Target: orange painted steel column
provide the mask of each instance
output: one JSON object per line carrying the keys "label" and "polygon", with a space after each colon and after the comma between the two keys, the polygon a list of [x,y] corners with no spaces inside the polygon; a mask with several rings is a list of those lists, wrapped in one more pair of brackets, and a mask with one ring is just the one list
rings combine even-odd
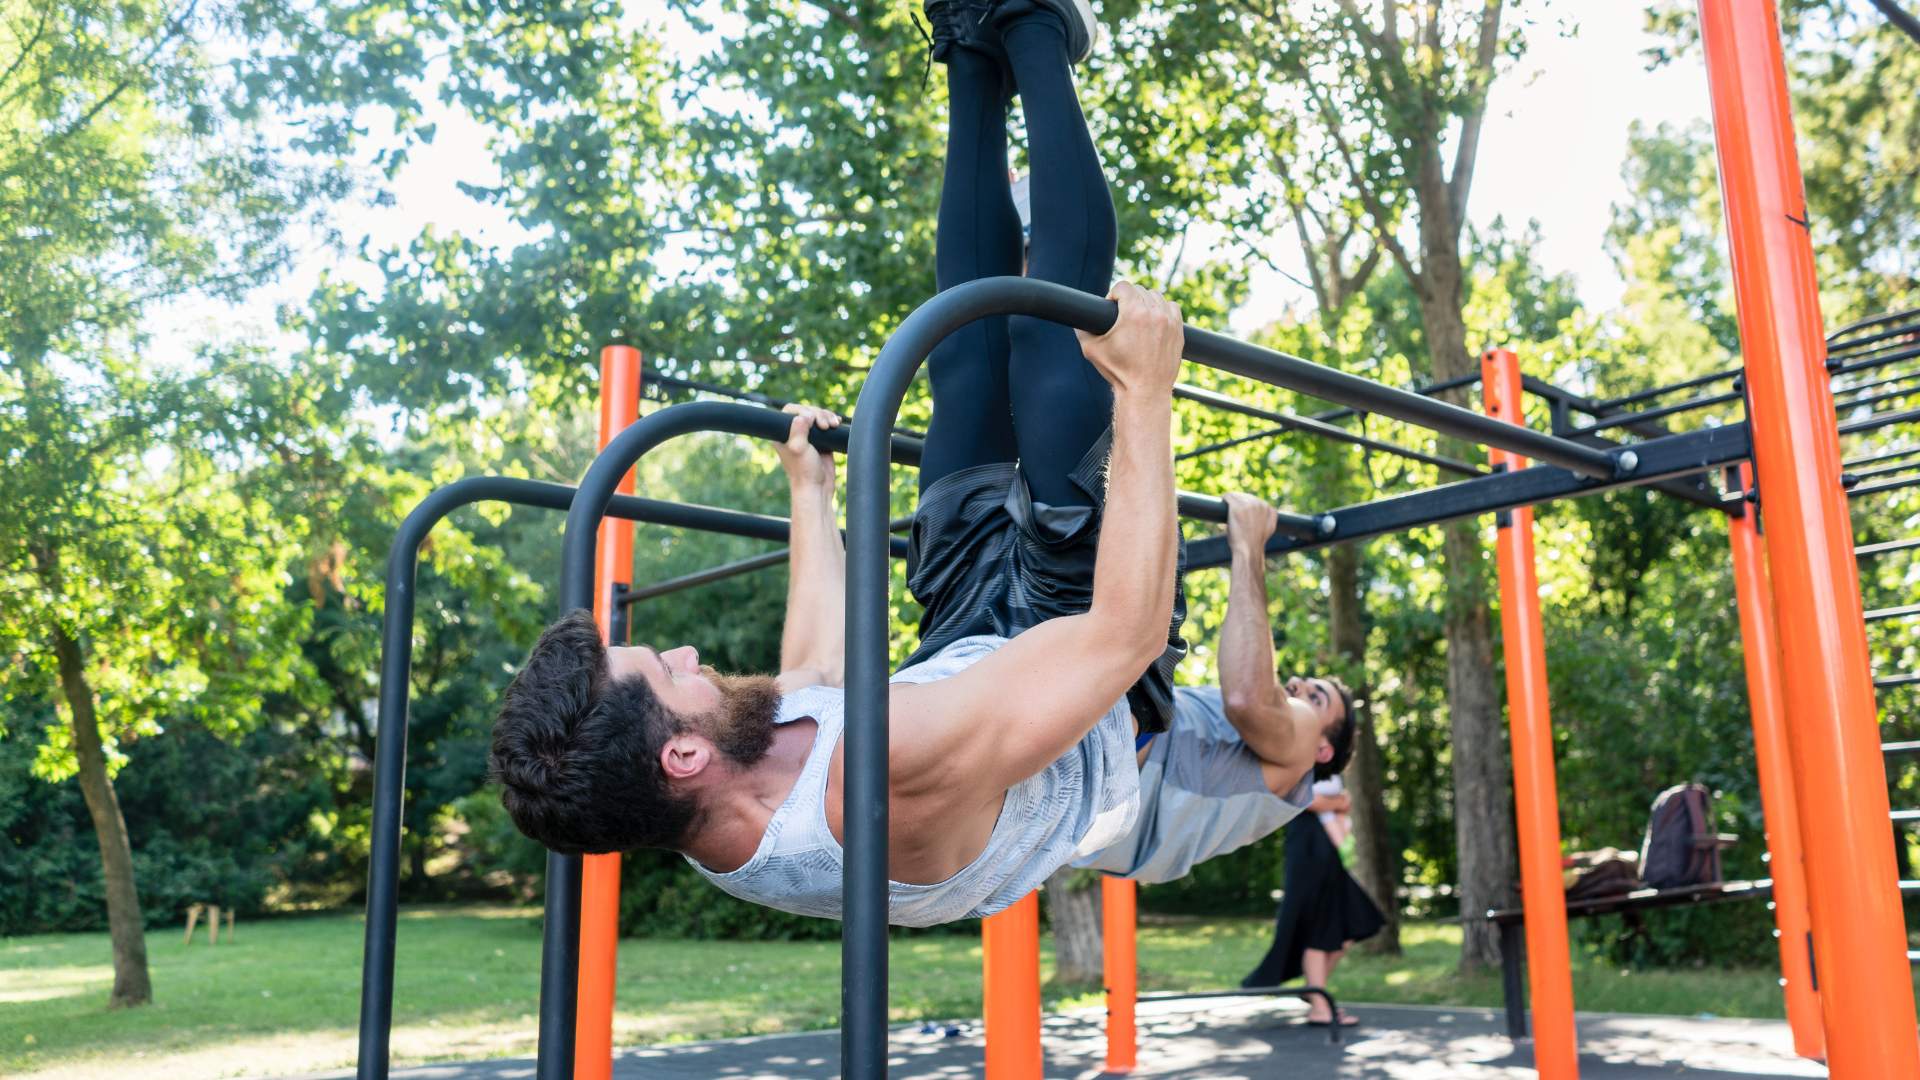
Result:
{"label": "orange painted steel column", "polygon": [[[1756,766],[1766,831],[1784,1000],[1796,1054],[1811,1059],[1823,1058],[1825,1047],[1818,994],[1812,980],[1812,932],[1809,918],[1797,798],[1782,695],[1778,637],[1757,509],[1749,504],[1746,513],[1728,519],[1754,737]],[[1749,466],[1738,469],[1738,489],[1748,490],[1751,483]]]}
{"label": "orange painted steel column", "polygon": [[984,1021],[986,1048],[985,1080],[1041,1080],[1043,1073],[1041,1026],[1039,902],[1036,891],[999,913],[982,922]]}
{"label": "orange painted steel column", "polygon": [[[1531,509],[1522,508],[1501,516],[1497,548],[1517,824],[1536,1070],[1548,1080],[1571,1080],[1579,1075],[1558,811],[1557,790],[1544,639],[1539,604]],[[1516,354],[1499,348],[1482,354],[1485,412],[1497,419],[1523,425],[1521,372]],[[1515,470],[1525,467],[1525,458],[1496,448],[1489,453],[1494,467]]]}
{"label": "orange painted steel column", "polygon": [[1777,619],[1789,739],[1799,775],[1822,778],[1821,833],[1804,854],[1830,1074],[1836,1080],[1918,1080],[1920,1050],[1868,649],[1828,373],[1807,216],[1775,5],[1769,0],[1701,0],[1701,20],[1762,507],[1767,519],[1765,541]]}
{"label": "orange painted steel column", "polygon": [[1104,876],[1101,883],[1102,900],[1103,966],[1105,988],[1107,1049],[1105,1071],[1110,1074],[1129,1073],[1137,1064],[1136,1006],[1137,998],[1137,882],[1127,878]]}
{"label": "orange painted steel column", "polygon": [[[574,1080],[610,1080],[612,1069],[612,1023],[616,976],[621,857],[617,853],[585,856],[583,864]],[[599,442],[601,448],[638,418],[642,361],[638,349],[615,345],[602,349]],[[610,639],[614,618],[613,591],[615,583],[632,583],[634,524],[630,521],[607,518],[600,524],[597,544],[594,615],[603,635]],[[635,491],[635,475],[630,471],[618,488],[629,495]]]}

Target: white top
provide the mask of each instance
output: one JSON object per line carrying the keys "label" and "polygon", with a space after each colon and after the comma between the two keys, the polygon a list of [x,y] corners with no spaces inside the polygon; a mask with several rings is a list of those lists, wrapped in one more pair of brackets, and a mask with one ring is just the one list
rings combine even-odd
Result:
{"label": "white top", "polygon": [[[1075,856],[1102,850],[1130,832],[1140,808],[1131,711],[1124,697],[1113,705],[1073,749],[1007,791],[1001,812],[980,856],[949,879],[935,884],[889,883],[889,922],[895,925],[926,926],[992,914],[1017,902]],[[828,827],[825,807],[829,762],[844,729],[844,690],[814,686],[782,697],[776,723],[813,718],[818,731],[795,785],[771,819],[754,855],[737,870],[719,874],[688,858],[697,871],[731,895],[783,911],[827,918],[841,918],[844,851]],[[896,672],[891,682],[927,683],[954,675],[1006,644],[1005,637],[977,636],[958,639],[927,660]],[[993,738],[988,720],[978,737]],[[895,724],[911,724],[912,717],[893,717]]]}

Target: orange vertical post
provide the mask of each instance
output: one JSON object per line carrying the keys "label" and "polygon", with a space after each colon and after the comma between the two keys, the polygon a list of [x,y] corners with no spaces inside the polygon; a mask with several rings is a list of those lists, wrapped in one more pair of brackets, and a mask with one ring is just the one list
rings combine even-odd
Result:
{"label": "orange vertical post", "polygon": [[1799,775],[1821,778],[1821,834],[1804,852],[1830,1075],[1837,1080],[1915,1080],[1920,1077],[1920,1050],[1873,687],[1847,500],[1840,484],[1842,456],[1828,377],[1814,266],[1776,7],[1770,0],[1700,0],[1701,23],[1762,507],[1767,517],[1765,545],[1776,612],[1789,741]]}
{"label": "orange vertical post", "polygon": [[[574,1077],[578,1080],[610,1080],[612,1072],[612,1025],[616,975],[621,856],[613,854],[586,856],[583,861]],[[602,349],[599,442],[601,448],[638,418],[642,360],[637,348],[615,345]],[[631,521],[608,518],[601,523],[597,540],[594,615],[603,635],[610,639],[615,613],[613,597],[615,583],[631,584],[634,528]],[[631,470],[619,485],[619,492],[630,494],[635,491],[635,477]]]}
{"label": "orange vertical post", "polygon": [[[1818,995],[1812,980],[1812,946],[1796,789],[1789,747],[1779,661],[1777,631],[1757,509],[1750,505],[1745,513],[1728,518],[1753,729],[1756,766],[1765,825],[1785,1007],[1796,1054],[1811,1059],[1823,1058],[1825,1045]],[[1749,466],[1741,465],[1736,473],[1738,490],[1746,491],[1751,484]]]}
{"label": "orange vertical post", "polygon": [[1039,904],[1037,891],[997,914],[983,920],[982,929],[986,1080],[1041,1080],[1043,1073],[1039,955]]}
{"label": "orange vertical post", "polygon": [[[1561,860],[1557,793],[1544,640],[1539,604],[1531,509],[1521,508],[1500,516],[1497,548],[1520,863],[1536,1070],[1544,1079],[1571,1080],[1578,1075],[1577,1040],[1574,1021],[1569,942]],[[1515,353],[1499,348],[1482,354],[1485,412],[1497,419],[1523,425],[1521,372]],[[1489,452],[1494,468],[1521,469],[1526,460],[1515,453],[1494,449]]]}
{"label": "orange vertical post", "polygon": [[1137,883],[1131,879],[1104,875],[1102,882],[1103,979],[1105,986],[1107,1048],[1105,1070],[1108,1074],[1124,1074],[1132,1071],[1137,1063],[1136,1007],[1137,997]]}

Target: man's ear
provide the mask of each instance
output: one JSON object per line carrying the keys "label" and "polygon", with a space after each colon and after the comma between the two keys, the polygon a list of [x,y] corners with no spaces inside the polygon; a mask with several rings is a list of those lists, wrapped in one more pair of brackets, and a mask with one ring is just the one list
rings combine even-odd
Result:
{"label": "man's ear", "polygon": [[684,782],[695,780],[702,775],[711,763],[714,749],[711,743],[699,736],[690,734],[679,734],[669,738],[661,750],[660,760],[663,771],[669,781]]}

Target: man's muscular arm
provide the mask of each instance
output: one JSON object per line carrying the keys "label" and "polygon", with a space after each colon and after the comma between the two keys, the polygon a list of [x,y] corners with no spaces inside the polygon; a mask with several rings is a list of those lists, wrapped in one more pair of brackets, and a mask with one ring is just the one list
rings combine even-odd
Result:
{"label": "man's muscular arm", "polygon": [[1256,756],[1269,766],[1269,787],[1287,791],[1313,766],[1321,735],[1316,717],[1307,709],[1292,708],[1276,674],[1266,579],[1266,545],[1277,523],[1272,506],[1244,492],[1226,495],[1229,512],[1230,585],[1228,610],[1221,636],[1219,671],[1226,716]]}
{"label": "man's muscular arm", "polygon": [[1171,453],[1171,391],[1178,369],[1184,331],[1176,305],[1124,282],[1111,294],[1120,304],[1119,318],[1106,336],[1081,335],[1082,351],[1114,388],[1113,440],[1090,607],[1084,614],[1045,621],[958,675],[934,683],[896,686],[891,699],[901,718],[912,716],[912,728],[895,725],[892,756],[897,795],[957,784],[990,796],[1032,775],[1075,746],[1165,649],[1177,568],[1177,524]]}
{"label": "man's muscular arm", "polygon": [[807,440],[812,429],[831,429],[842,423],[840,417],[828,410],[794,404],[783,410],[794,415],[787,441],[776,448],[789,481],[791,508],[789,578],[781,651],[781,686],[788,691],[812,685],[841,686],[844,672],[845,554],[836,511],[836,474],[832,454],[815,449]]}

